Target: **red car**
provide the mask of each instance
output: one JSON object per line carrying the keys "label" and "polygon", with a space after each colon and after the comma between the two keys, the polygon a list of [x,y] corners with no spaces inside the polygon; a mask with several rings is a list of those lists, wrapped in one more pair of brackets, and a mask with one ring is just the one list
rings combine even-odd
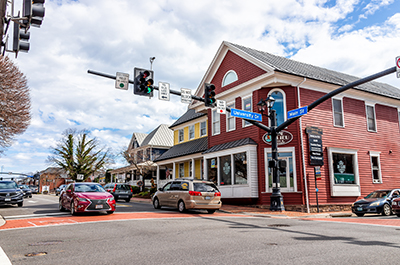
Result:
{"label": "red car", "polygon": [[70,211],[73,216],[77,213],[106,211],[109,215],[115,212],[116,206],[116,202],[112,194],[106,192],[100,184],[88,182],[82,182],[78,183],[71,183],[61,192],[59,202],[59,211]]}

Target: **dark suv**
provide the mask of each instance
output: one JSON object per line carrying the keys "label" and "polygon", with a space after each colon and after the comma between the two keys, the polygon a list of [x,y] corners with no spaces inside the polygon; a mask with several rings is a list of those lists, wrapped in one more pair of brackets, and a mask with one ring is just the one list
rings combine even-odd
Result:
{"label": "dark suv", "polygon": [[130,185],[121,183],[109,183],[104,186],[104,189],[108,192],[110,192],[114,197],[116,202],[119,199],[123,199],[127,202],[129,202],[132,197],[132,195],[133,193]]}
{"label": "dark suv", "polygon": [[0,205],[8,205],[17,204],[19,208],[23,206],[23,196],[24,196],[23,192],[18,186],[16,182],[12,181],[6,181],[2,180],[1,182],[0,180]]}

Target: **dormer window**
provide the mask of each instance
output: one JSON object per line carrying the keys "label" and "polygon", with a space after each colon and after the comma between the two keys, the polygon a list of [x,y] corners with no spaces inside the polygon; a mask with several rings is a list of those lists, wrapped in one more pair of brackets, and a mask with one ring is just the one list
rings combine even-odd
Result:
{"label": "dormer window", "polygon": [[236,72],[232,70],[231,70],[229,71],[225,74],[225,75],[223,79],[222,86],[222,87],[230,84],[238,80],[238,78]]}

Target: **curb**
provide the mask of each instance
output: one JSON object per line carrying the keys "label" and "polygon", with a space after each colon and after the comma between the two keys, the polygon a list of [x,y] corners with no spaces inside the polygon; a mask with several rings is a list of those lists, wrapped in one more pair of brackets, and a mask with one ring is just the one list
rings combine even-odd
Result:
{"label": "curb", "polygon": [[0,227],[4,225],[6,223],[2,215],[0,215]]}

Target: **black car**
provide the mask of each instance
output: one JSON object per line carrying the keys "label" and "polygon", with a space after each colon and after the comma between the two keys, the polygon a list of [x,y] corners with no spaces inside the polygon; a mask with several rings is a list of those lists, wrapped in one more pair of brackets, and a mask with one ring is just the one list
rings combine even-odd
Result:
{"label": "black car", "polygon": [[19,208],[23,206],[23,192],[18,186],[16,182],[12,181],[6,181],[2,180],[1,182],[0,180],[0,206],[3,205],[12,205],[17,204]]}
{"label": "black car", "polygon": [[24,198],[32,198],[32,190],[27,186],[29,185],[21,184],[23,185],[18,185],[21,190],[22,190],[24,194]]}
{"label": "black car", "polygon": [[119,199],[123,199],[127,202],[129,202],[132,197],[133,194],[131,186],[127,184],[119,183],[109,183],[104,186],[104,189],[108,192],[110,192],[114,197],[116,202]]}
{"label": "black car", "polygon": [[377,190],[371,193],[362,199],[357,201],[352,204],[352,212],[359,217],[365,216],[363,214],[370,213],[381,214],[387,216],[392,214],[392,202],[394,198],[400,197],[400,189],[384,189],[380,190]]}

